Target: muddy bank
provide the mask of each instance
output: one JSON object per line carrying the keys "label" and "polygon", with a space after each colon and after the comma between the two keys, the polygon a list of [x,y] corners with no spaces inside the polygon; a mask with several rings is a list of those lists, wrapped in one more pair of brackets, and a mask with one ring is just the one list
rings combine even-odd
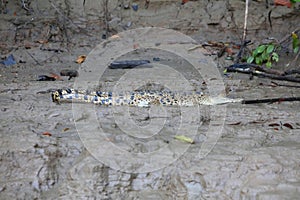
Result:
{"label": "muddy bank", "polygon": [[[78,1],[60,1],[43,3],[39,1],[31,2],[29,11],[22,9],[21,5],[10,1],[4,8],[7,12],[1,12],[1,57],[14,54],[17,65],[0,67],[1,81],[0,94],[1,108],[0,195],[1,199],[55,199],[59,198],[74,199],[217,199],[296,199],[299,195],[299,125],[299,103],[288,103],[257,105],[230,105],[219,108],[225,111],[215,116],[211,107],[200,107],[199,116],[191,123],[181,122],[190,126],[179,133],[189,136],[193,126],[199,125],[193,146],[173,139],[178,132],[183,113],[176,108],[166,109],[164,113],[154,112],[149,116],[149,110],[131,108],[130,113],[133,121],[142,128],[148,125],[158,126],[162,120],[167,121],[160,133],[150,140],[133,140],[129,133],[125,134],[116,122],[116,117],[125,117],[125,112],[108,108],[95,108],[91,105],[86,105],[87,109],[95,109],[99,122],[99,126],[107,132],[107,141],[129,152],[151,152],[166,146],[187,149],[176,161],[161,169],[145,173],[137,173],[129,160],[122,160],[132,168],[132,173],[125,173],[103,164],[93,156],[84,144],[76,126],[80,121],[73,112],[74,108],[71,104],[57,105],[51,102],[49,90],[73,86],[76,79],[48,82],[35,82],[38,74],[59,73],[61,69],[79,69],[79,64],[75,63],[76,57],[81,54],[87,54],[104,40],[105,22],[102,4],[98,2]],[[110,35],[124,30],[147,26],[155,26],[171,28],[190,35],[199,42],[210,41],[239,41],[242,31],[244,1],[191,1],[182,6],[180,2],[164,1],[151,1],[147,8],[140,2],[129,2],[129,9],[124,9],[125,1],[109,1],[109,12]],[[267,16],[270,8],[266,8],[264,2],[252,2],[250,7],[249,38],[255,38],[255,43],[269,36],[280,38],[289,33],[296,27],[299,10],[282,7],[276,7],[272,13],[273,32],[269,27]],[[257,78],[251,80],[245,75],[234,75],[229,78],[222,76],[230,97],[237,98],[255,98],[294,95],[299,93],[297,88],[279,87],[270,87],[270,81]],[[143,51],[145,52],[123,57],[145,59],[160,58],[159,63],[173,67],[189,80],[193,89],[207,91],[206,85],[182,59],[161,52]],[[221,134],[211,152],[202,159],[197,158],[200,149],[210,137],[207,131],[210,126],[222,127]],[[118,79],[129,70],[107,70],[98,88],[110,89],[117,84]],[[220,73],[231,62],[211,56],[219,67]],[[225,116],[223,124],[211,124],[212,119]],[[133,3],[138,3],[138,10],[134,11],[131,7]],[[110,152],[113,158],[119,156],[114,152]],[[166,159],[162,153],[161,160]]]}
{"label": "muddy bank", "polygon": [[[206,134],[210,121],[211,113],[201,113],[202,124],[198,130],[195,145],[190,145],[187,151],[174,163],[160,170],[149,173],[123,173],[103,165],[88,152],[79,137],[74,122],[71,104],[56,105],[50,102],[49,94],[35,94],[53,87],[61,87],[62,83],[27,83],[25,84],[8,84],[2,87],[1,96],[1,143],[1,195],[2,199],[15,198],[39,198],[54,199],[58,197],[63,198],[86,198],[113,199],[150,198],[167,199],[230,198],[238,199],[243,198],[271,198],[296,199],[299,193],[298,175],[299,151],[299,114],[297,110],[300,103],[286,103],[266,105],[229,105],[226,109],[226,118],[221,137],[211,152],[204,159],[196,159],[202,144],[210,136]],[[178,120],[178,110],[168,110],[170,123],[152,142],[132,141],[117,127],[110,108],[97,108],[98,114],[102,128],[109,133],[107,142],[112,142],[120,147],[129,151],[144,152],[154,150],[171,142],[180,145],[186,145],[174,140],[174,134]],[[270,88],[260,87],[255,84],[251,84],[251,95],[247,84],[240,83],[241,91],[235,94],[237,97],[270,96],[288,91],[284,88],[278,88],[270,92]],[[143,123],[148,112],[131,110],[137,123]],[[283,124],[288,123],[292,125],[293,129],[283,126],[269,126],[273,124]],[[52,136],[43,135],[47,130]],[[160,116],[154,115],[153,119]],[[292,93],[297,91],[288,90]]]}

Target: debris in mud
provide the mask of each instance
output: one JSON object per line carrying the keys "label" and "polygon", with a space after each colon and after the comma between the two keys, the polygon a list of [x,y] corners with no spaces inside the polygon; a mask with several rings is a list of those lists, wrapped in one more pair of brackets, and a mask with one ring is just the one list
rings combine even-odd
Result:
{"label": "debris in mud", "polygon": [[16,64],[16,62],[13,55],[12,54],[8,56],[5,60],[0,62],[1,63],[5,65],[6,66],[8,66]]}
{"label": "debris in mud", "polygon": [[47,44],[48,42],[48,40],[38,40],[34,42],[37,42],[35,43],[43,44]]}
{"label": "debris in mud", "polygon": [[79,74],[77,70],[73,70],[66,69],[62,70],[60,72],[61,77],[62,76],[68,76],[69,77],[68,80],[69,80],[74,77],[74,78],[79,76]]}
{"label": "debris in mud", "polygon": [[45,136],[49,136],[49,137],[53,135],[49,132],[43,132],[42,135]]}
{"label": "debris in mud", "polygon": [[281,126],[280,125],[279,123],[272,123],[268,125],[271,127],[277,126]]}
{"label": "debris in mud", "polygon": [[285,123],[279,122],[281,123],[272,123],[267,126],[273,127],[274,130],[278,130],[280,129],[278,128],[283,129],[283,127],[286,127],[290,129],[294,129],[294,127],[289,123]]}
{"label": "debris in mud", "polygon": [[114,39],[119,39],[120,37],[120,36],[116,34],[114,35],[113,35],[109,38]]}
{"label": "debris in mud", "polygon": [[122,7],[125,9],[129,9],[129,7],[130,9],[129,4],[126,4]]}
{"label": "debris in mud", "polygon": [[182,0],[182,3],[181,4],[183,5],[189,1],[190,0]]}
{"label": "debris in mud", "polygon": [[151,62],[148,60],[125,60],[123,61],[116,61],[112,62],[109,66],[109,68],[114,69],[121,69],[132,68],[143,65],[148,64]]}
{"label": "debris in mud", "polygon": [[290,0],[274,0],[274,5],[277,6],[288,6],[286,7],[291,8],[292,5]]}
{"label": "debris in mud", "polygon": [[132,8],[134,11],[138,11],[138,4],[134,3],[132,4]]}
{"label": "debris in mud", "polygon": [[186,143],[194,144],[194,140],[190,138],[183,135],[176,135],[174,138],[183,142],[188,142]]}
{"label": "debris in mud", "polygon": [[237,122],[228,123],[227,125],[239,125],[243,122],[239,121]]}
{"label": "debris in mud", "polygon": [[71,129],[67,127],[63,129],[63,132],[65,132]]}
{"label": "debris in mud", "polygon": [[51,75],[51,77],[55,78],[57,80],[62,80],[62,79],[59,75],[54,73],[50,73]]}
{"label": "debris in mud", "polygon": [[288,127],[286,128],[294,129],[292,125],[288,123],[284,123],[283,126]]}
{"label": "debris in mud", "polygon": [[144,5],[145,9],[148,9],[150,2],[150,0],[145,0],[145,7]]}
{"label": "debris in mud", "polygon": [[86,55],[81,55],[77,57],[76,63],[80,64],[84,62],[86,58]]}
{"label": "debris in mud", "polygon": [[57,79],[55,77],[44,75],[39,75],[37,81],[54,81]]}

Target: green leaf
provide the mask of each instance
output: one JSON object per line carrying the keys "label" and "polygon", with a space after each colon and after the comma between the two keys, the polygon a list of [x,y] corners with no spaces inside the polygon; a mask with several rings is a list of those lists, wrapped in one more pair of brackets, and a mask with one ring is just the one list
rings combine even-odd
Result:
{"label": "green leaf", "polygon": [[294,50],[293,50],[295,54],[298,53],[299,49],[299,45],[298,47],[294,48]]}
{"label": "green leaf", "polygon": [[269,54],[272,53],[275,47],[274,45],[270,44],[269,46],[268,44],[267,51],[265,51]]}
{"label": "green leaf", "polygon": [[279,55],[275,52],[273,52],[272,55],[272,60],[276,62],[280,61],[279,60]]}
{"label": "green leaf", "polygon": [[293,38],[292,44],[293,48],[294,49],[300,46],[300,43],[298,38]]}
{"label": "green leaf", "polygon": [[269,54],[266,53],[266,51],[264,51],[261,56],[262,60],[263,61],[269,60],[267,59],[270,57]]}
{"label": "green leaf", "polygon": [[272,66],[272,64],[269,60],[266,64],[266,67],[271,68]]}
{"label": "green leaf", "polygon": [[249,56],[247,60],[247,63],[252,63],[254,61],[254,57],[253,56]]}
{"label": "green leaf", "polygon": [[227,72],[227,68],[225,68],[223,72],[225,75]]}
{"label": "green leaf", "polygon": [[259,53],[261,53],[266,49],[266,45],[260,45],[257,49],[258,54]]}
{"label": "green leaf", "polygon": [[255,49],[252,54],[253,57],[255,57],[259,54],[258,53],[257,49]]}
{"label": "green leaf", "polygon": [[261,57],[256,57],[255,59],[255,63],[259,65],[263,62],[262,61]]}

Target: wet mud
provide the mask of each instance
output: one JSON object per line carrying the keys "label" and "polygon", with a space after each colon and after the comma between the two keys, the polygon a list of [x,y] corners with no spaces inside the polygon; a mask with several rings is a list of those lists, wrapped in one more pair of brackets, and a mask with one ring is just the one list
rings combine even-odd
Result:
{"label": "wet mud", "polygon": [[[196,106],[192,108],[125,108],[97,107],[90,105],[54,104],[49,93],[55,89],[73,87],[78,77],[53,81],[36,81],[39,75],[59,74],[62,69],[79,70],[81,66],[75,62],[78,55],[87,54],[105,39],[101,38],[105,27],[101,17],[103,12],[91,9],[94,5],[88,3],[81,8],[83,2],[67,1],[54,4],[50,2],[44,5],[31,3],[33,9],[39,8],[39,13],[35,12],[34,18],[17,4],[10,2],[6,5],[8,14],[1,13],[1,55],[3,59],[12,53],[18,64],[10,66],[0,65],[0,113],[0,135],[1,139],[0,152],[0,199],[198,199],[297,199],[299,195],[300,131],[299,102],[286,102],[251,105],[229,104],[218,107],[210,106]],[[108,5],[111,10],[111,35],[123,30],[149,25],[172,28],[192,36],[198,43],[210,40],[218,41],[239,40],[243,22],[244,1],[190,1],[184,5],[163,1],[151,1],[147,10],[141,3],[138,12]],[[126,152],[145,153],[154,152],[162,148],[174,153],[175,161],[163,167],[141,174],[137,169],[152,166],[137,159],[122,160],[110,166],[102,163],[87,146],[80,130],[90,131],[90,126],[78,128],[79,123],[91,121],[91,116],[74,114],[74,110],[85,108],[82,113],[92,110],[98,121],[96,125],[107,133],[103,144],[110,143]],[[208,59],[213,59],[221,75],[229,97],[250,99],[289,96],[299,96],[299,87],[275,86],[270,80],[238,74],[224,75],[223,69],[232,62],[211,54]],[[297,10],[279,7],[273,11],[273,31],[267,28],[267,13],[264,2],[254,1],[252,5],[263,11],[261,16],[251,14],[249,37],[262,40],[267,36],[281,37],[293,30],[297,23]],[[152,62],[169,66],[178,71],[190,82],[192,90],[210,92],[204,81],[186,61],[166,52],[143,50],[131,53],[120,58],[135,59],[148,59]],[[112,90],[122,76],[134,69],[107,69],[100,79],[98,90]],[[138,137],[139,132],[126,125],[123,120],[127,118],[142,130],[151,125],[153,130],[160,130],[151,139]],[[211,139],[210,132],[215,126],[220,134],[216,141],[212,141],[209,153],[199,159],[199,152]],[[149,82],[138,89],[164,90],[169,88]],[[193,137],[195,143],[191,144],[173,139],[176,134]],[[197,115],[190,121],[185,121],[183,117],[196,110]],[[108,152],[112,159],[121,157],[116,151]],[[156,165],[168,158],[165,154],[161,154],[161,159],[151,164]],[[288,55],[283,63],[291,62],[294,57]],[[200,16],[200,22],[191,16],[191,12]],[[40,13],[48,13],[47,17],[37,17]],[[297,85],[294,83],[280,82],[285,85]],[[45,44],[36,40],[49,40]],[[161,15],[149,15],[155,11]],[[202,6],[198,11],[194,6]],[[117,1],[123,5],[126,1]],[[93,140],[98,138],[89,135]],[[160,129],[162,121],[165,125]],[[196,132],[190,131],[197,127]],[[160,58],[157,62],[152,59]]]}

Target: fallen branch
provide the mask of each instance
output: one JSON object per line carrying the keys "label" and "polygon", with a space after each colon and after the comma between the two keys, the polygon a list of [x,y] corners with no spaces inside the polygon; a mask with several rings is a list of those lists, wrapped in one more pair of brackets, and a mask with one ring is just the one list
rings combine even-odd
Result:
{"label": "fallen branch", "polygon": [[253,76],[264,77],[277,80],[295,82],[300,83],[300,78],[292,76],[292,74],[297,74],[300,72],[297,70],[291,70],[286,72],[277,70],[268,69],[257,65],[245,63],[240,63],[242,64],[234,64],[226,68],[226,71],[229,72],[236,72],[253,75]]}

